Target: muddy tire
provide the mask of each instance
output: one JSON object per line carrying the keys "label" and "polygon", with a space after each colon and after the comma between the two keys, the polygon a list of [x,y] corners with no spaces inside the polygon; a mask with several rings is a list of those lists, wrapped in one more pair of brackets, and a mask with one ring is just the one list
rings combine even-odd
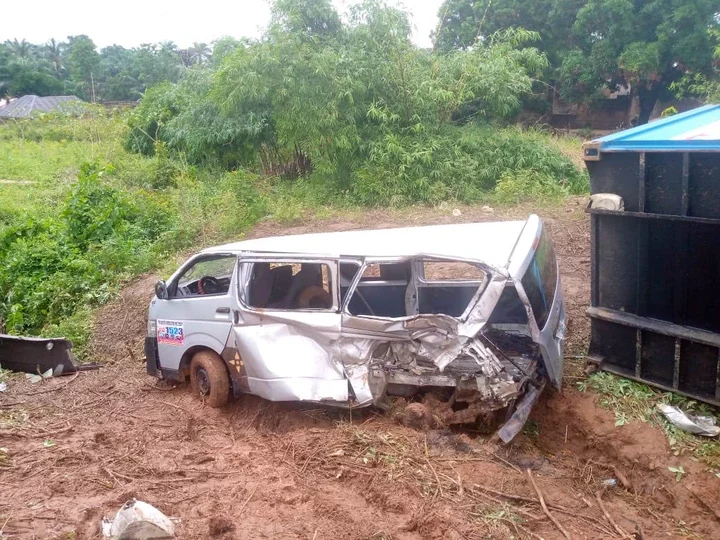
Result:
{"label": "muddy tire", "polygon": [[201,397],[210,407],[217,408],[224,406],[227,402],[229,398],[230,388],[230,380],[224,362],[215,352],[204,351],[195,354],[191,360],[190,369],[190,373],[191,391],[197,396]]}

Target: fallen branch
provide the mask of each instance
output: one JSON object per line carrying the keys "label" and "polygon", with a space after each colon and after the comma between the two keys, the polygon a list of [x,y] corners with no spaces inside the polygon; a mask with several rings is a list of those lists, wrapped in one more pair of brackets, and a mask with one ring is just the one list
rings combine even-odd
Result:
{"label": "fallen branch", "polygon": [[542,493],[536,483],[530,469],[527,469],[526,471],[532,485],[538,497],[541,506],[543,511],[546,515],[553,523],[556,527],[563,535],[567,540],[572,540],[572,538],[562,526],[559,522],[550,512],[547,507],[544,499]]}
{"label": "fallen branch", "polygon": [[493,453],[490,455],[508,466],[517,472],[521,474],[522,474],[522,470],[520,468],[506,460],[500,456],[495,453]]}
{"label": "fallen branch", "polygon": [[599,491],[594,494],[599,506],[605,517],[618,534],[623,538],[633,540],[633,536],[630,535],[620,527],[614,520],[607,510],[603,502]]}
{"label": "fallen branch", "polygon": [[0,404],[0,408],[10,407],[27,403],[26,401],[16,401],[12,402],[4,403]]}
{"label": "fallen branch", "polygon": [[687,491],[707,510],[714,516],[716,520],[720,521],[720,513],[712,507],[698,495],[696,493],[686,486],[684,486]]}
{"label": "fallen branch", "polygon": [[236,514],[236,516],[239,516],[247,505],[251,499],[254,495],[258,488],[258,483],[239,509]]}
{"label": "fallen branch", "polygon": [[[529,519],[534,521],[544,519],[540,516],[538,516],[531,513],[518,507],[512,506],[513,511],[524,516]],[[496,503],[503,506],[508,504],[492,496],[477,490],[473,490],[472,493],[478,495]]]}
{"label": "fallen branch", "polygon": [[438,487],[440,497],[444,497],[442,486],[437,473],[435,469],[428,458],[425,458],[425,460],[432,471],[435,477],[436,482]]}
{"label": "fallen branch", "polygon": [[[495,495],[506,498],[510,500],[514,500],[524,502],[538,504],[538,500],[533,498],[516,495],[498,491],[482,486],[475,484],[474,487]],[[556,504],[548,504],[549,507],[555,510],[563,511],[572,515],[576,513],[566,508]]]}

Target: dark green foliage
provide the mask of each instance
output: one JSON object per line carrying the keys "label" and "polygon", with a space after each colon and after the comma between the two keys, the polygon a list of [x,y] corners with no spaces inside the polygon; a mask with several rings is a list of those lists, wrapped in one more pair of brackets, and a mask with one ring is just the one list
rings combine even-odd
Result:
{"label": "dark green foliage", "polygon": [[554,149],[519,134],[477,125],[501,125],[520,109],[522,98],[532,92],[534,79],[547,65],[546,58],[530,45],[538,35],[519,29],[498,32],[471,50],[432,54],[410,43],[410,24],[406,13],[373,0],[354,6],[347,24],[342,24],[329,1],[284,2],[273,4],[273,20],[263,40],[236,48],[216,66],[190,70],[178,84],[165,84],[149,89],[131,117],[127,148],[151,156],[159,142],[195,164],[216,164],[226,168],[254,165],[267,174],[292,178],[309,173],[329,192],[369,205],[427,203],[449,199],[478,200],[508,171],[537,170],[572,184],[580,177],[576,169]]}
{"label": "dark green foliage", "polygon": [[[148,87],[167,81],[174,82],[179,80],[186,66],[205,65],[212,62],[212,51],[210,45],[197,43],[187,50],[181,50],[173,43],[145,44],[137,48],[128,49],[118,45],[109,46],[98,52],[92,40],[87,35],[69,36],[67,42],[57,42],[53,39],[43,45],[39,45],[17,40],[0,43],[0,97],[17,97],[27,94],[47,95],[74,94],[86,100],[107,101],[134,101],[139,99]],[[236,46],[233,39],[225,38],[220,41],[219,57],[224,56]]]}
{"label": "dark green foliage", "polygon": [[103,177],[113,169],[85,163],[81,169],[77,183],[62,204],[56,217],[41,219],[28,217],[0,231],[0,257],[4,262],[0,272],[0,318],[4,319],[8,330],[15,333],[35,333],[74,314],[80,306],[95,305],[108,299],[112,284],[124,275],[144,271],[154,266],[153,256],[161,252],[155,241],[173,228],[177,213],[167,203],[149,193],[137,191],[130,200],[127,192],[119,190],[106,183]]}
{"label": "dark green foliage", "polygon": [[498,130],[491,127],[478,128],[474,126],[454,127],[450,126],[438,134],[397,138],[389,137],[372,149],[372,158],[367,166],[359,170],[351,191],[355,199],[362,204],[379,205],[401,205],[414,202],[437,203],[444,200],[455,199],[467,202],[483,200],[502,178],[519,174],[549,178],[558,186],[558,193],[580,193],[586,190],[583,177],[571,162],[548,144],[547,138],[539,134],[512,129]]}
{"label": "dark green foliage", "polygon": [[[535,0],[531,2],[520,0],[446,0],[439,11],[441,22],[434,42],[439,50],[451,50],[473,45],[477,37],[484,38],[501,29],[521,27],[538,32],[541,38],[538,47],[548,55],[552,69],[547,75],[556,85],[564,99],[575,102],[592,102],[604,88],[614,89],[618,84],[629,84],[640,105],[639,122],[646,122],[658,97],[669,97],[668,89],[672,83],[683,78],[701,76],[711,80],[718,80],[717,65],[713,65],[713,49],[718,43],[715,37],[720,27],[720,5],[714,0],[589,0]],[[704,95],[701,87],[697,95]],[[694,87],[685,84],[686,90]]]}
{"label": "dark green foliage", "polygon": [[267,115],[255,110],[229,115],[222,113],[219,104],[208,98],[212,87],[211,71],[191,70],[180,84],[172,85],[167,83],[149,88],[139,106],[132,112],[129,123],[131,129],[126,142],[126,149],[148,155],[154,155],[157,144],[162,143],[170,150],[185,153],[191,162],[217,163],[226,168],[252,162],[262,143],[270,138]]}

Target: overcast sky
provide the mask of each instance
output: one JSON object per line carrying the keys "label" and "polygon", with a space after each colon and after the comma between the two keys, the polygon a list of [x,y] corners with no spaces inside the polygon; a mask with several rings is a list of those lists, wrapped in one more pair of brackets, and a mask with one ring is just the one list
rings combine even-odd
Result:
{"label": "overcast sky", "polygon": [[[182,48],[188,47],[194,42],[210,42],[222,36],[245,37],[258,37],[269,20],[269,5],[267,0],[142,0],[126,0],[111,3],[100,0],[35,0],[29,5],[11,2],[0,10],[0,42],[10,39],[27,40],[33,43],[43,43],[54,37],[57,41],[66,40],[68,35],[87,34],[99,48],[114,44],[132,48],[141,44],[172,40]],[[411,14],[414,27],[413,41],[421,47],[431,46],[429,35],[436,25],[438,10],[443,0],[403,0],[403,4]],[[332,0],[342,14],[353,0]],[[23,12],[26,16],[11,15]]]}

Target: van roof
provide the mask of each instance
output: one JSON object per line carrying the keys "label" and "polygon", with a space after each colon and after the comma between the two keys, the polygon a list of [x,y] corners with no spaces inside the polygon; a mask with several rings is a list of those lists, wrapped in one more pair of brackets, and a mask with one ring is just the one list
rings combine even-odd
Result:
{"label": "van roof", "polygon": [[532,215],[525,221],[511,221],[441,225],[373,230],[363,230],[280,236],[260,238],[206,248],[202,253],[247,252],[270,254],[292,254],[296,255],[364,257],[373,258],[395,257],[406,258],[420,255],[475,260],[500,268],[507,267],[511,254],[526,224],[531,221],[539,221],[538,216]]}

